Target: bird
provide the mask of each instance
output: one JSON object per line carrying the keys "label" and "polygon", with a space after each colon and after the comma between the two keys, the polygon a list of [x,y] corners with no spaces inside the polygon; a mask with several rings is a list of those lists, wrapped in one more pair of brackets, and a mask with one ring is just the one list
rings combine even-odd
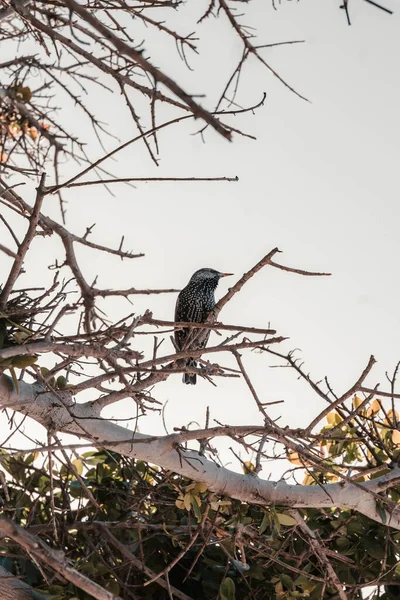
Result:
{"label": "bird", "polygon": [[[223,273],[211,268],[203,268],[198,270],[193,274],[185,288],[179,293],[176,304],[175,313],[175,322],[183,322],[204,323],[215,305],[215,291],[220,279],[223,277],[233,275],[230,273]],[[179,330],[175,330],[175,343],[178,351],[194,349],[197,350],[205,347],[211,332],[210,330],[206,333],[200,336],[195,333],[189,334],[194,331],[189,328],[184,328]],[[182,381],[186,384],[196,385],[196,374],[192,374],[184,373]],[[185,366],[190,367],[196,367],[197,363],[192,357],[185,360]]]}

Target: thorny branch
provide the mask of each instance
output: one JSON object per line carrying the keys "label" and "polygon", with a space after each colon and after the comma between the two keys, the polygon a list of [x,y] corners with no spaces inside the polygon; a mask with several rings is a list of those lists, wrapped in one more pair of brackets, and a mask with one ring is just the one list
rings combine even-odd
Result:
{"label": "thorny branch", "polygon": [[[157,137],[158,106],[171,106],[182,114],[201,120],[228,140],[239,130],[228,122],[229,111],[207,110],[199,101],[205,94],[189,93],[165,70],[160,70],[148,56],[152,54],[152,46],[149,41],[148,48],[134,42],[138,37],[138,23],[161,34],[165,43],[170,43],[177,48],[177,57],[191,70],[186,51],[197,53],[196,44],[202,34],[198,23],[193,23],[193,31],[187,35],[181,33],[173,24],[175,12],[181,9],[180,1],[140,0],[134,5],[123,0],[100,1],[94,10],[91,3],[78,3],[73,0],[63,0],[51,5],[45,3],[10,0],[0,12],[0,38],[9,44],[12,53],[14,43],[17,57],[0,63],[0,72],[3,76],[0,92],[0,171],[36,174],[52,160],[58,189],[60,160],[72,158],[81,163],[92,164],[81,141],[71,126],[71,118],[65,119],[58,109],[61,98],[67,101],[66,107],[73,101],[77,114],[81,113],[91,124],[95,138],[103,148],[110,137],[116,138],[113,123],[107,128],[97,115],[87,92],[92,89],[105,95],[112,94],[112,106],[115,107],[114,85],[121,91],[128,120],[136,127],[154,164],[159,164],[159,147]],[[263,47],[283,44],[252,45],[238,24],[232,33],[243,38],[247,56],[253,54],[287,86],[292,89],[259,55]],[[19,57],[17,43],[27,37],[34,44],[34,53]],[[137,98],[143,97],[147,102],[143,111],[139,114]],[[220,4],[227,16],[233,14],[227,3]],[[103,179],[101,171],[96,171],[99,181]],[[64,206],[61,199],[61,211],[64,217]],[[168,11],[173,19],[169,25]],[[221,28],[225,25],[221,17]]]}

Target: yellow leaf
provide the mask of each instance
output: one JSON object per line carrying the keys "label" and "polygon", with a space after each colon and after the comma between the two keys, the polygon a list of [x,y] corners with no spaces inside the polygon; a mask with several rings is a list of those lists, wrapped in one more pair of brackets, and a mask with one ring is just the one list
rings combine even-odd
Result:
{"label": "yellow leaf", "polygon": [[400,445],[400,430],[398,429],[396,429],[392,431],[392,440],[394,444],[399,445]]}
{"label": "yellow leaf", "polygon": [[197,482],[195,485],[194,489],[196,493],[203,493],[207,491],[207,485],[203,482]]}
{"label": "yellow leaf", "polygon": [[275,586],[275,592],[278,599],[279,600],[285,597],[285,592],[284,592],[282,583],[279,581]]}
{"label": "yellow leaf", "polygon": [[389,423],[393,423],[394,422],[398,423],[399,419],[399,415],[397,411],[392,412],[394,411],[391,409],[387,412],[387,416],[389,420]]}
{"label": "yellow leaf", "polygon": [[296,521],[292,516],[282,513],[276,513],[276,516],[280,524],[286,526],[291,526],[296,525]]}
{"label": "yellow leaf", "polygon": [[328,414],[326,418],[329,425],[335,425],[336,419],[336,413],[333,411]]}
{"label": "yellow leaf", "polygon": [[317,584],[312,582],[313,581],[303,581],[300,584],[303,590],[308,592],[312,592],[315,588]]}
{"label": "yellow leaf", "polygon": [[178,498],[175,502],[176,507],[183,510],[185,507],[183,500],[179,499]]}
{"label": "yellow leaf", "polygon": [[185,494],[183,501],[184,503],[185,508],[189,511],[190,511],[191,505],[191,494]]}
{"label": "yellow leaf", "polygon": [[357,409],[362,403],[363,401],[362,399],[355,395],[352,402],[353,408],[353,409]]}
{"label": "yellow leaf", "polygon": [[199,507],[201,506],[201,500],[199,496],[195,495],[192,496],[192,497]]}
{"label": "yellow leaf", "polygon": [[368,418],[369,417],[378,413],[381,407],[379,400],[376,399],[371,405],[368,409],[366,414]]}
{"label": "yellow leaf", "polygon": [[244,474],[247,474],[255,471],[255,466],[251,461],[247,461],[243,463],[243,467],[242,467]]}
{"label": "yellow leaf", "polygon": [[326,417],[327,422],[328,420],[328,425],[332,425],[331,426],[335,425],[339,425],[343,420],[341,416],[335,411],[333,409],[333,411],[329,413]]}
{"label": "yellow leaf", "polygon": [[299,456],[297,452],[289,452],[287,457],[290,463],[301,466],[303,466],[303,462],[301,462]]}
{"label": "yellow leaf", "polygon": [[302,485],[311,485],[315,483],[315,481],[313,477],[308,473],[307,473],[302,482]]}
{"label": "yellow leaf", "polygon": [[81,459],[76,459],[72,461],[72,463],[74,466],[78,474],[81,475],[83,471],[83,464]]}
{"label": "yellow leaf", "polygon": [[10,134],[14,135],[13,136],[17,135],[20,131],[20,127],[18,123],[12,123],[14,124],[10,124],[8,128]]}

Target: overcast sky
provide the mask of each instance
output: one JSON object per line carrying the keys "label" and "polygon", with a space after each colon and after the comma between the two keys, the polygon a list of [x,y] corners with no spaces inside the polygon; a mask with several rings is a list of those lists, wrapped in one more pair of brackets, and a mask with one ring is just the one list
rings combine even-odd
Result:
{"label": "overcast sky", "polygon": [[[263,56],[309,103],[298,98],[256,61],[247,63],[237,100],[244,105],[255,104],[266,91],[266,104],[254,113],[236,117],[235,126],[257,137],[256,141],[235,135],[232,144],[207,130],[205,145],[196,133],[200,124],[185,122],[161,133],[161,165],[156,169],[142,145],[132,145],[105,166],[118,176],[239,176],[239,183],[149,183],[130,188],[121,184],[113,185],[114,199],[100,185],[66,191],[69,227],[77,233],[84,233],[86,225],[98,223],[92,240],[117,246],[123,233],[130,248],[147,256],[128,263],[83,251],[81,258],[88,280],[98,275],[100,287],[183,287],[196,269],[208,266],[240,276],[276,245],[283,252],[276,260],[290,266],[333,273],[330,278],[306,278],[265,267],[224,310],[220,319],[226,323],[276,328],[279,334],[290,337],[282,350],[297,348],[310,373],[319,379],[326,375],[334,389],[340,394],[357,379],[372,353],[379,360],[368,383],[384,382],[384,372],[393,370],[400,357],[399,204],[400,9],[391,16],[360,0],[349,0],[353,23],[349,28],[337,1],[304,0],[277,4],[276,12],[266,0],[255,0],[244,8],[249,14],[242,22],[257,27],[260,44],[303,39],[306,43],[263,50]],[[217,379],[218,388],[201,379],[197,386],[184,386],[179,375],[157,386],[156,398],[168,403],[165,414],[168,429],[195,421],[203,425],[206,407],[210,405],[211,417],[225,423],[253,424],[262,422],[244,382]],[[201,27],[200,55],[189,57],[195,71],[188,71],[163,44],[151,47],[151,61],[165,69],[190,93],[209,92],[203,103],[211,109],[240,54],[241,46],[222,16],[220,21],[211,19]],[[262,401],[286,400],[270,410],[282,425],[304,426],[325,406],[287,369],[270,369],[275,363],[260,353],[242,355]],[[131,310],[140,313],[149,307],[157,318],[172,319],[176,295],[133,298],[133,306],[119,302],[108,303],[109,314],[118,318]],[[96,103],[100,113],[123,142],[134,135],[134,129],[116,94],[115,108],[97,91]],[[90,154],[96,158],[104,154],[95,144],[84,121],[66,104],[60,114],[88,137]],[[172,16],[186,34],[206,3],[189,3],[183,11]],[[163,433],[163,426],[158,415],[151,415],[139,425],[142,433]],[[132,400],[110,407],[106,414],[125,417],[136,409]],[[26,282],[41,276],[31,254]],[[45,247],[47,263],[52,241],[47,239],[36,244],[36,259]],[[58,215],[54,197],[46,199],[44,210]],[[77,167],[69,162],[65,166],[65,176],[76,173]],[[0,255],[1,271],[7,272],[10,260]],[[225,292],[230,282],[222,280],[217,296]],[[396,9],[396,0],[382,0],[388,8]],[[27,201],[34,200],[27,187],[22,193]],[[168,338],[164,343],[165,353],[173,350]],[[110,150],[118,141],[108,141]],[[224,364],[234,364],[228,356]]]}

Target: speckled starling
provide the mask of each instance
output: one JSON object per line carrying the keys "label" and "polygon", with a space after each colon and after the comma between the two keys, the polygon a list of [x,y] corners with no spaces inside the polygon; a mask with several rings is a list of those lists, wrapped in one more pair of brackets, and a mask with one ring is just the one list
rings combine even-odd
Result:
{"label": "speckled starling", "polygon": [[[175,312],[175,322],[186,322],[201,323],[205,322],[210,312],[215,307],[215,298],[214,294],[220,278],[232,274],[226,273],[222,273],[210,268],[202,268],[193,274],[187,286],[178,295]],[[188,328],[180,329],[175,331],[175,341],[178,350],[196,349],[200,349],[205,347],[208,341],[210,330],[206,335],[202,334],[198,340],[195,331]],[[196,384],[196,374],[189,374],[185,373],[183,376],[183,382],[187,384]],[[185,366],[190,367],[196,367],[197,363],[192,357],[185,361]]]}

